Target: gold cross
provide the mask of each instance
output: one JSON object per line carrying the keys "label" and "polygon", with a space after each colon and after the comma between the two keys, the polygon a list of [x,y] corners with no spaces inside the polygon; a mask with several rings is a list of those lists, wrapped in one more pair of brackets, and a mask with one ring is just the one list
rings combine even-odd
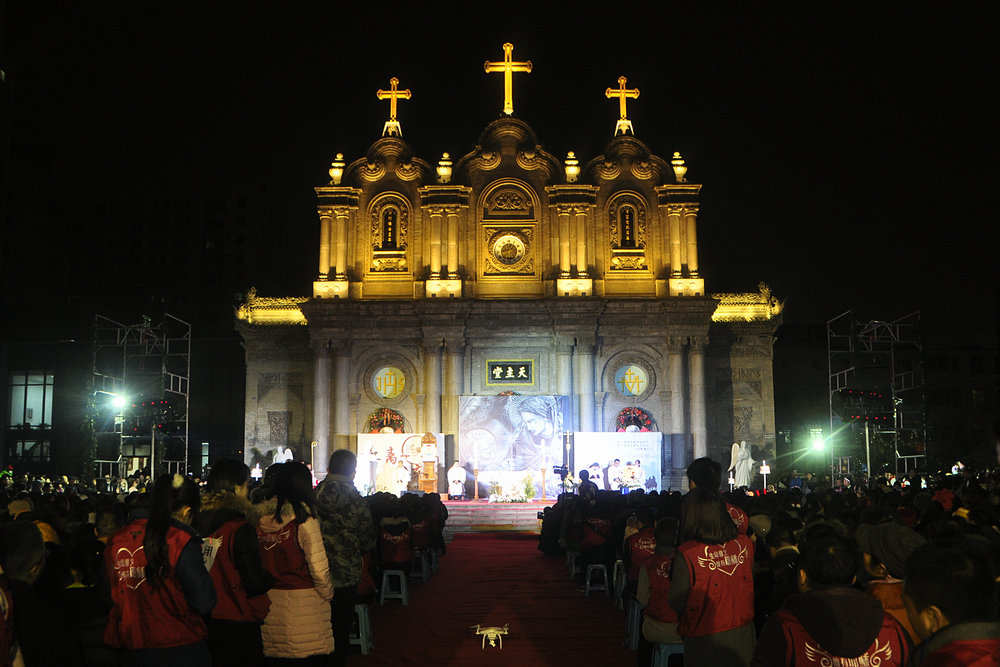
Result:
{"label": "gold cross", "polygon": [[529,73],[533,70],[531,61],[526,61],[518,62],[512,61],[512,52],[513,46],[510,42],[503,45],[504,55],[504,61],[500,62],[496,62],[486,61],[484,67],[486,73],[500,72],[504,72],[504,103],[503,112],[508,116],[513,114],[512,87],[512,72],[525,72]]}
{"label": "gold cross", "polygon": [[377,90],[377,98],[380,100],[390,99],[390,116],[384,127],[383,136],[395,134],[401,137],[401,127],[397,119],[397,99],[411,99],[411,92],[409,89],[403,90],[396,90],[399,83],[399,79],[393,76],[390,80],[390,90],[386,91],[381,89]]}
{"label": "gold cross", "polygon": [[638,98],[640,90],[636,89],[626,89],[625,85],[627,81],[625,76],[618,77],[619,89],[609,88],[606,91],[606,98],[618,97],[620,104],[620,118],[616,124],[615,137],[620,133],[624,134],[626,131],[634,133],[631,121],[627,120],[626,99],[631,98]]}

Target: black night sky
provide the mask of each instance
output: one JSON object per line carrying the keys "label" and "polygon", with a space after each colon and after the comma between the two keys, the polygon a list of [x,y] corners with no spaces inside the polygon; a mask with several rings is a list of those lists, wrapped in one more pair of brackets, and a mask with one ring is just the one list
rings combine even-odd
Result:
{"label": "black night sky", "polygon": [[[501,59],[503,42],[513,42],[515,60],[532,59],[534,72],[515,77],[515,114],[534,128],[544,148],[561,159],[571,149],[585,162],[597,154],[613,136],[618,104],[603,94],[623,73],[642,94],[628,105],[637,136],[662,158],[680,150],[689,164],[688,181],[703,183],[699,231],[701,262],[710,291],[753,291],[762,279],[786,302],[786,320],[822,322],[852,307],[862,319],[890,320],[918,309],[932,322],[956,322],[975,337],[991,332],[997,319],[999,233],[995,214],[985,201],[997,180],[996,104],[987,102],[997,81],[997,15],[900,3],[724,3],[694,10],[674,3],[468,4],[422,3],[305,3],[258,5],[254,3],[81,3],[7,2],[2,46],[16,75],[11,108],[12,166],[40,151],[51,157],[52,182],[63,188],[226,185],[249,179],[267,184],[272,209],[287,231],[284,280],[256,285],[261,293],[307,295],[313,278],[318,224],[312,187],[324,183],[335,152],[356,160],[380,134],[389,106],[374,96],[394,75],[414,94],[398,111],[404,137],[422,158],[434,164],[444,150],[457,158],[473,148],[482,129],[501,112],[502,77],[483,73],[483,61]],[[16,244],[18,230],[10,229],[6,243]]]}

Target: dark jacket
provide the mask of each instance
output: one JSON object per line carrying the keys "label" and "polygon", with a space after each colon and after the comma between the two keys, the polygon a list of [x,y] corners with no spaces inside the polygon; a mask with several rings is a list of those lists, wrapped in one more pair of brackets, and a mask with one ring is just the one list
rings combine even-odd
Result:
{"label": "dark jacket", "polygon": [[914,651],[912,666],[931,667],[986,667],[1000,664],[1000,621],[973,621],[949,625],[930,636]]}
{"label": "dark jacket", "polygon": [[790,597],[785,608],[772,615],[764,625],[751,664],[756,667],[786,665],[807,665],[817,661],[835,658],[858,658],[866,654],[871,664],[876,664],[875,657],[883,667],[905,665],[911,651],[911,642],[906,632],[894,617],[883,610],[879,602],[854,589],[844,587],[813,591]]}

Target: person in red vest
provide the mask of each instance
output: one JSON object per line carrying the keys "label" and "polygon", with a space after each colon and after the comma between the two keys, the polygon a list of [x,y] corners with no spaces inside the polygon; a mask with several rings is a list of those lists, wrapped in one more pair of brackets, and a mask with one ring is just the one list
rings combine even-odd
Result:
{"label": "person in red vest", "polygon": [[176,474],[157,477],[151,494],[148,519],[136,519],[110,537],[105,550],[105,561],[114,605],[110,613],[103,640],[110,646],[123,649],[123,664],[196,667],[209,666],[213,663],[206,641],[207,631],[204,618],[216,605],[216,591],[203,561],[201,540],[189,525],[200,506],[198,486],[189,478]]}
{"label": "person in red vest", "polygon": [[315,501],[311,472],[305,463],[288,461],[274,466],[270,497],[255,506],[258,517],[257,534],[262,550],[263,565],[275,576],[276,583],[268,592],[271,604],[261,630],[265,658],[308,659],[317,664],[326,664],[334,649],[330,601],[333,596],[333,587],[319,522],[315,515]]}
{"label": "person in red vest", "polygon": [[208,645],[212,654],[214,667],[257,667],[264,664],[261,624],[271,604],[266,591],[274,584],[274,577],[263,568],[260,548],[255,528],[247,519],[253,508],[247,498],[250,472],[246,464],[234,459],[219,459],[212,467],[207,479],[207,488],[195,526],[210,548],[209,572],[215,585],[218,601],[208,621]]}
{"label": "person in red vest", "polygon": [[717,490],[697,486],[684,497],[681,510],[680,543],[674,556],[669,603],[679,614],[678,633],[684,641],[684,660],[686,667],[730,665],[747,665],[752,657],[755,644],[752,567],[754,556],[754,544],[748,536],[739,532],[728,511],[724,500]]}
{"label": "person in red vest", "polygon": [[[708,489],[719,492],[721,487],[721,464],[708,457],[702,457],[692,461],[687,469],[686,474],[688,479],[689,489],[699,488]],[[744,510],[726,501],[726,508],[741,534],[749,534],[750,527],[749,518]]]}
{"label": "person in red vest", "polygon": [[922,642],[914,653],[912,665],[923,667],[986,667],[1000,664],[1000,621],[998,615],[994,570],[985,547],[973,543],[968,538],[950,543],[934,543],[919,547],[912,553],[906,563],[907,575],[904,586],[904,602],[911,622]]}
{"label": "person in red vest", "polygon": [[752,663],[753,667],[820,664],[827,665],[851,664],[890,667],[906,665],[911,651],[911,642],[903,626],[874,599],[851,587],[861,564],[860,554],[854,545],[836,534],[829,533],[808,537],[800,547],[798,589],[801,594],[790,597],[785,607],[769,617],[762,630]]}
{"label": "person in red vest", "polygon": [[[623,594],[627,599],[635,596],[641,569],[646,566],[653,557],[657,542],[654,532],[655,513],[649,506],[640,506],[634,514],[638,531],[630,535],[625,539],[623,551],[623,558],[627,573],[626,584]],[[672,554],[674,544],[672,540],[669,546]]]}
{"label": "person in red vest", "polygon": [[642,637],[645,641],[639,643],[639,664],[648,665],[652,658],[652,642],[675,643],[681,641],[678,631],[678,613],[669,605],[670,579],[670,568],[673,560],[679,520],[673,517],[666,517],[656,523],[654,536],[655,544],[654,552],[641,568],[638,577],[637,600],[644,605],[642,627]]}

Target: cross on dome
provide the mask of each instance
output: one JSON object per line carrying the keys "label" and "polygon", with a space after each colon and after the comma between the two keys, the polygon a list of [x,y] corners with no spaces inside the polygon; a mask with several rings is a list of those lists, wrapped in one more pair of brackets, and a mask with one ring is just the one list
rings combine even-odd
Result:
{"label": "cross on dome", "polygon": [[619,97],[620,117],[616,125],[615,132],[615,136],[628,132],[635,133],[631,122],[627,118],[626,100],[630,98],[634,99],[638,97],[640,91],[637,89],[626,89],[627,78],[621,75],[618,79],[619,86],[617,89],[608,87],[606,91],[606,98]]}
{"label": "cross on dome", "polygon": [[398,90],[399,79],[393,76],[390,80],[390,90],[386,91],[381,89],[377,90],[377,98],[380,100],[390,99],[390,113],[389,120],[384,124],[383,136],[395,134],[401,137],[401,128],[400,124],[397,120],[397,99],[411,99],[411,91],[408,89],[402,90]]}
{"label": "cross on dome", "polygon": [[513,46],[510,42],[503,45],[504,55],[504,60],[495,62],[487,61],[484,63],[485,73],[503,72],[504,76],[504,100],[503,113],[509,116],[513,114],[512,87],[512,72],[523,72],[530,73],[532,70],[532,61],[512,61],[512,54]]}

